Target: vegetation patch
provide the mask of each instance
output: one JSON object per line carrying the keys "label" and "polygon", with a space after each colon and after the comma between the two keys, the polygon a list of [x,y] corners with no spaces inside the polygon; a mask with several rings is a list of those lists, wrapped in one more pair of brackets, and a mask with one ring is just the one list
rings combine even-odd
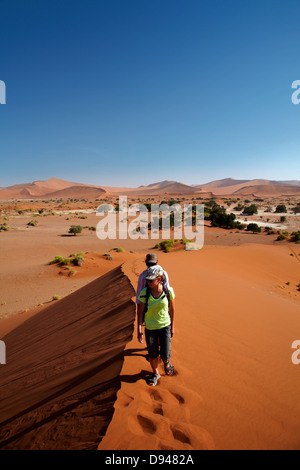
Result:
{"label": "vegetation patch", "polygon": [[55,258],[48,264],[56,264],[60,266],[67,266],[71,264],[72,264],[76,266],[81,266],[83,261],[84,261],[83,252],[79,252],[79,253],[75,255],[73,252],[69,257],[65,258],[59,255],[55,256]]}

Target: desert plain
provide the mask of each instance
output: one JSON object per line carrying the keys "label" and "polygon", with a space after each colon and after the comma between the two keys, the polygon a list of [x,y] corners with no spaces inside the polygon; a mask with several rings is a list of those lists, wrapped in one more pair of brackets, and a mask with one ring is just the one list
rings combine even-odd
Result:
{"label": "desert plain", "polygon": [[[6,363],[0,365],[0,449],[198,450],[205,449],[300,449],[300,364],[292,362],[293,342],[300,339],[300,246],[290,235],[300,230],[300,214],[292,210],[300,201],[299,186],[256,181],[247,183],[228,181],[196,189],[174,182],[131,188],[88,187],[53,178],[47,181],[0,190],[0,339],[6,344]],[[200,250],[186,251],[184,242],[176,241],[167,253],[155,244],[162,240],[120,238],[101,240],[96,236],[97,208],[102,202],[117,205],[119,194],[127,194],[129,203],[160,203],[164,201],[207,205],[212,201],[223,206],[243,224],[255,223],[262,228],[260,232],[213,226],[208,218],[204,222],[204,247]],[[150,252],[157,253],[160,265],[167,271],[175,294],[175,334],[172,340],[173,375],[167,378],[160,363],[161,379],[156,387],[149,387],[144,379],[150,371],[146,348],[136,340],[135,292],[139,275],[145,268],[145,255]],[[257,213],[246,216],[238,206],[258,205]],[[80,225],[83,229],[76,235],[69,233],[70,225]],[[279,214],[276,210],[279,204],[286,206],[287,212]],[[60,255],[60,262],[52,262]]]}

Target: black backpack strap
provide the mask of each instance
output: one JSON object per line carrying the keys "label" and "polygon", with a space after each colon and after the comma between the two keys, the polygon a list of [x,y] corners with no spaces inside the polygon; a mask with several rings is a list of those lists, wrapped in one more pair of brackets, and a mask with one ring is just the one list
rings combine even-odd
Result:
{"label": "black backpack strap", "polygon": [[170,295],[169,290],[164,284],[163,286],[163,290],[168,300],[169,303],[170,301]]}
{"label": "black backpack strap", "polygon": [[148,302],[151,291],[151,289],[148,284],[146,287],[146,294],[141,297],[146,298],[145,307],[143,317],[143,323],[144,321],[145,314],[148,308]]}

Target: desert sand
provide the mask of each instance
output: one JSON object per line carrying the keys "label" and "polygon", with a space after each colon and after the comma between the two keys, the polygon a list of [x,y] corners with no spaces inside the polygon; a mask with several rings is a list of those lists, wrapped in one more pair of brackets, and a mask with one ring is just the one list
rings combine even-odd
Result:
{"label": "desert sand", "polygon": [[[160,262],[168,272],[176,295],[176,331],[172,345],[172,358],[176,373],[171,377],[166,377],[161,366],[161,378],[156,388],[149,387],[144,380],[150,370],[145,347],[136,340],[134,294],[138,275],[144,268],[144,253],[127,253],[127,261],[73,293],[43,309],[3,337],[7,346],[7,364],[1,366],[1,430],[0,447],[8,449],[26,448],[41,449],[69,448],[130,449],[299,449],[300,407],[298,397],[300,378],[298,367],[291,362],[291,344],[296,338],[300,328],[298,283],[299,279],[299,255],[291,256],[290,247],[255,244],[244,244],[240,246],[205,246],[202,251],[188,252],[158,253]],[[15,317],[2,322],[14,321]]]}
{"label": "desert sand", "polygon": [[[157,240],[99,240],[90,228],[98,223],[95,210],[100,201],[71,201],[59,208],[59,202],[50,202],[46,207],[59,213],[37,217],[38,225],[32,228],[27,225],[34,210],[44,206],[40,200],[18,202],[18,209],[29,208],[29,213],[17,213],[15,201],[4,202],[2,216],[7,215],[11,231],[1,232],[0,307],[0,339],[6,343],[8,363],[0,365],[0,449],[92,449],[107,450],[174,449],[178,450],[223,449],[300,449],[300,409],[298,394],[300,387],[300,366],[292,363],[292,342],[299,339],[300,323],[300,252],[299,245],[286,240],[276,241],[277,233],[271,234],[219,229],[205,224],[204,248],[200,251],[186,252],[179,246],[177,250],[166,253],[153,248]],[[144,380],[150,371],[145,345],[138,343],[136,336],[135,292],[139,273],[145,269],[145,253],[156,250],[161,265],[167,270],[176,296],[176,330],[172,343],[172,359],[175,369],[174,376],[166,377],[160,363],[161,378],[156,388],[149,387]],[[83,252],[84,262],[70,278],[68,268],[49,263],[58,255],[65,257],[78,252]],[[49,180],[46,190],[68,191],[68,182]],[[78,236],[68,235],[68,229],[73,223],[86,226]],[[289,214],[290,223],[299,230],[299,216]],[[278,214],[266,214],[270,221],[278,224]],[[42,182],[37,182],[30,190],[42,191]],[[166,184],[150,185],[150,191],[160,188]],[[61,300],[51,300],[57,293]],[[117,253],[115,246],[124,248]]]}
{"label": "desert sand", "polygon": [[[135,334],[125,350],[125,358],[121,374],[126,377],[117,396],[114,416],[98,449],[299,449],[300,409],[298,394],[300,383],[299,368],[291,362],[291,344],[298,334],[300,325],[299,308],[299,295],[286,290],[285,282],[295,285],[299,278],[299,258],[291,257],[289,250],[257,245],[244,245],[240,247],[208,247],[198,252],[181,252],[159,255],[159,261],[168,272],[176,295],[176,331],[173,341],[173,353],[172,358],[176,373],[172,378],[165,376],[161,365],[161,378],[156,388],[150,388],[144,381],[143,373],[150,370]],[[143,265],[141,261],[124,263],[123,270],[134,285]]]}

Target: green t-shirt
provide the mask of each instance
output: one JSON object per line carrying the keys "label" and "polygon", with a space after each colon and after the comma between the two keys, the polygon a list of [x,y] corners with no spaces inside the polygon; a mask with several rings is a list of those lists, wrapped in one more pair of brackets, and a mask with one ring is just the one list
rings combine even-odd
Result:
{"label": "green t-shirt", "polygon": [[[154,298],[151,293],[148,300],[148,306],[147,310],[145,314],[145,327],[150,330],[160,329],[170,325],[171,321],[168,309],[168,299],[163,291],[160,297],[157,299]],[[142,303],[146,303],[146,294],[147,288],[143,288],[138,298]],[[174,291],[172,287],[168,287],[170,300],[173,300],[175,297]]]}

